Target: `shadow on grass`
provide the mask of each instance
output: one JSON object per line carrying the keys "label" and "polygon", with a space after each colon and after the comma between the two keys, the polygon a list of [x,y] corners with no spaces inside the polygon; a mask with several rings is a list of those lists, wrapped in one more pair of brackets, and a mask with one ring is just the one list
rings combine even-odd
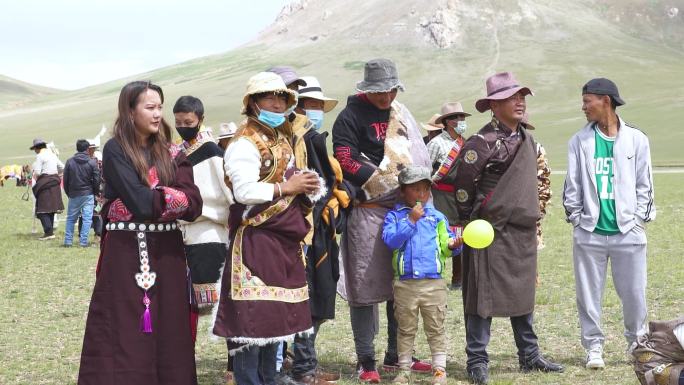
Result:
{"label": "shadow on grass", "polygon": [[28,232],[14,233],[13,237],[18,240],[34,240],[38,241],[38,239],[42,234],[42,230],[41,232],[33,233]]}

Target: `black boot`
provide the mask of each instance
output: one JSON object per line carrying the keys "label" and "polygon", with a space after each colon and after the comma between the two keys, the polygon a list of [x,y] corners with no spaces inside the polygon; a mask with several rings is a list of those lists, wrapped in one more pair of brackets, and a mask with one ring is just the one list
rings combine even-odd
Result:
{"label": "black boot", "polygon": [[475,366],[467,369],[467,375],[470,382],[477,385],[488,384],[488,370],[487,366]]}
{"label": "black boot", "polygon": [[562,373],[564,370],[563,366],[546,359],[540,355],[535,359],[528,361],[520,363],[520,370],[526,373],[531,371],[552,372]]}

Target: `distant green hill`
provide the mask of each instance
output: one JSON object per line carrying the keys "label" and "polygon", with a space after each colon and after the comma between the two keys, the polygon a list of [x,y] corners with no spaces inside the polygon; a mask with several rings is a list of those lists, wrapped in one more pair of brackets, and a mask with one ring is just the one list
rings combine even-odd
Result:
{"label": "distant green hill", "polygon": [[287,64],[296,68],[300,75],[317,75],[327,94],[341,99],[341,105],[327,116],[324,126],[327,130],[363,75],[363,61],[377,57],[387,57],[395,60],[407,89],[398,99],[410,108],[418,120],[425,121],[447,100],[460,100],[473,115],[468,121],[470,134],[488,121],[489,115],[474,112],[474,101],[484,95],[484,78],[498,71],[513,71],[520,81],[535,90],[535,96],[528,99],[528,109],[537,131],[535,135],[547,148],[553,168],[565,168],[567,139],[583,125],[580,90],[585,81],[594,77],[609,77],[616,82],[627,105],[619,110],[621,117],[645,130],[651,140],[653,161],[657,166],[684,165],[684,153],[680,149],[684,134],[680,126],[684,109],[684,84],[682,78],[684,15],[675,12],[663,1],[653,1],[467,0],[420,1],[416,0],[374,1],[354,0],[333,2],[311,0],[292,4],[253,42],[224,54],[201,58],[112,82],[69,92],[43,96],[17,108],[0,108],[0,163],[29,161],[33,155],[27,150],[33,136],[55,141],[64,154],[72,154],[76,139],[95,135],[103,123],[110,127],[114,120],[119,89],[130,79],[150,79],[162,85],[166,94],[166,118],[172,120],[171,108],[177,97],[188,93],[204,100],[208,124],[217,127],[219,122],[241,120],[239,112],[246,81],[252,74],[277,64]]}
{"label": "distant green hill", "polygon": [[28,102],[42,96],[59,93],[61,91],[54,89],[40,86],[20,81],[6,76],[0,75],[0,109],[5,109],[10,108],[14,109],[23,107]]}

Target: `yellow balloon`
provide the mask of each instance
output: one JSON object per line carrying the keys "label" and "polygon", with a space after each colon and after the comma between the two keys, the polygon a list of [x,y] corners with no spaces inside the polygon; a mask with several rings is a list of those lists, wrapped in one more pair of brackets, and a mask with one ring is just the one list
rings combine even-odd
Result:
{"label": "yellow balloon", "polygon": [[478,219],[469,223],[463,230],[463,241],[469,246],[476,249],[480,249],[488,247],[492,242],[494,238],[494,231],[492,226],[487,220]]}

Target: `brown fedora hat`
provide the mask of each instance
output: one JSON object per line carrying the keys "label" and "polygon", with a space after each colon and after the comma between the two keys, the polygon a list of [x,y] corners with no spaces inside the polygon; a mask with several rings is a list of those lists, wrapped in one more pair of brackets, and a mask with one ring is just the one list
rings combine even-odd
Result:
{"label": "brown fedora hat", "polygon": [[484,98],[478,100],[475,105],[476,109],[481,113],[482,113],[489,109],[490,109],[490,100],[503,100],[512,96],[521,91],[526,95],[534,95],[532,91],[527,87],[521,86],[514,76],[512,72],[502,72],[489,77],[486,82],[487,96]]}
{"label": "brown fedora hat", "polygon": [[441,114],[434,114],[430,119],[427,124],[425,124],[421,123],[421,126],[427,131],[433,131],[442,130],[445,128],[444,127],[436,123],[436,119],[441,116],[439,115]]}
{"label": "brown fedora hat", "polygon": [[471,116],[471,114],[464,112],[461,102],[447,102],[442,105],[441,110],[441,114],[435,121],[436,124],[443,124],[443,120],[449,117],[458,115],[462,115],[466,117]]}

